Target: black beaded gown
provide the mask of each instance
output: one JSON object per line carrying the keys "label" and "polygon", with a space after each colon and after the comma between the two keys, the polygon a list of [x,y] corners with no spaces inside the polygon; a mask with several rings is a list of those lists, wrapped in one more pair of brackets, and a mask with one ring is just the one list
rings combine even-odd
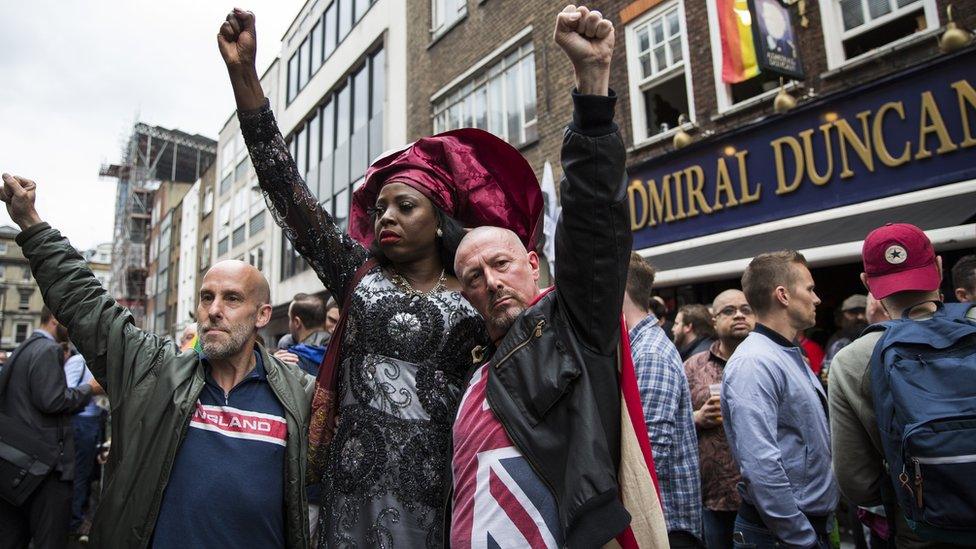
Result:
{"label": "black beaded gown", "polygon": [[[445,506],[450,480],[451,428],[471,363],[471,349],[488,341],[482,319],[460,293],[446,290],[428,295],[404,292],[390,281],[379,266],[367,273],[353,291],[340,358],[339,410],[336,431],[327,457],[319,525],[319,548],[444,547]],[[340,229],[305,185],[277,127],[273,114],[267,105],[260,110],[239,113],[242,131],[268,206],[282,230],[340,304],[344,301],[343,289],[369,256],[369,251]]]}

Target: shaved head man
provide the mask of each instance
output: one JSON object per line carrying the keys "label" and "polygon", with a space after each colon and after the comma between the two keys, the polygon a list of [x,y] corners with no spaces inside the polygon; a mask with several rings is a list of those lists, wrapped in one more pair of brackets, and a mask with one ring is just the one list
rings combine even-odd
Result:
{"label": "shaved head man", "polygon": [[723,427],[719,392],[726,363],[736,349],[755,327],[756,317],[743,292],[737,289],[729,289],[720,293],[712,302],[713,322],[717,339],[706,351],[695,354],[688,358],[684,366],[691,393],[695,427],[698,436],[699,460],[701,471],[704,535],[706,547],[731,547],[737,510],[741,502],[736,486],[741,478],[732,456]]}
{"label": "shaved head man", "polygon": [[[67,328],[92,373],[112,402],[113,445],[105,475],[113,481],[105,486],[91,529],[90,543],[93,547],[164,548],[203,547],[307,547],[309,531],[305,485],[307,456],[304,432],[308,426],[314,379],[296,367],[274,359],[257,342],[258,330],[268,324],[272,310],[268,282],[258,270],[242,261],[223,261],[214,265],[203,278],[197,309],[201,350],[181,349],[175,341],[141,330],[129,309],[117,303],[99,283],[84,260],[63,236],[40,218],[34,206],[37,185],[28,179],[4,174],[0,195],[12,220],[23,229],[17,238],[47,305]],[[9,514],[0,499],[0,532],[14,531]]]}
{"label": "shaved head man", "polygon": [[539,257],[534,251],[529,253],[515,233],[506,229],[494,227],[478,227],[465,236],[458,248],[455,258],[455,271],[462,286],[464,295],[486,320],[489,334],[493,340],[501,339],[516,319],[528,306],[540,292],[538,284],[539,276]]}
{"label": "shaved head man", "polygon": [[[506,228],[478,227],[464,236],[455,253],[454,268],[463,295],[482,316],[492,343],[474,348],[471,354],[475,364],[453,420],[451,465],[453,484],[450,537],[445,544],[462,549],[484,545],[486,536],[498,546],[600,547],[628,527],[632,516],[619,498],[616,453],[619,449],[621,410],[616,357],[620,336],[620,318],[631,240],[626,208],[625,147],[613,119],[615,98],[608,89],[614,37],[613,24],[598,11],[570,5],[558,14],[554,37],[574,67],[577,87],[573,94],[574,116],[564,134],[562,149],[561,215],[555,231],[556,269],[554,289],[539,289],[539,257]],[[495,495],[481,479],[483,471],[502,465],[509,471],[522,471],[507,488],[532,495],[531,506]],[[526,519],[512,522],[515,515]]]}
{"label": "shaved head man", "polygon": [[217,263],[205,274],[199,294],[197,313],[202,349],[211,362],[219,362],[246,354],[253,349],[258,329],[265,327],[271,318],[270,290],[267,280],[254,266],[239,260],[226,260]]}

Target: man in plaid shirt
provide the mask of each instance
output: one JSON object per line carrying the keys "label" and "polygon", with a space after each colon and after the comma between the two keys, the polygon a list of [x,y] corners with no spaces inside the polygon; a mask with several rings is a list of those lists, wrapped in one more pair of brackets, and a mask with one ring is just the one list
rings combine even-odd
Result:
{"label": "man in plaid shirt", "polygon": [[623,312],[629,333],[633,358],[642,405],[659,483],[671,548],[701,547],[702,528],[699,456],[689,387],[678,351],[657,323],[657,317],[650,311],[651,289],[654,278],[654,269],[636,253],[631,255]]}

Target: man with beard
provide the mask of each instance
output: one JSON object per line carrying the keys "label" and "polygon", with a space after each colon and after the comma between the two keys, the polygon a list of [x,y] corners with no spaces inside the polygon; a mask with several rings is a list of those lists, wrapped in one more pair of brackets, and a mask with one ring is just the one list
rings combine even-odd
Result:
{"label": "man with beard", "polygon": [[714,341],[714,332],[712,315],[706,306],[699,304],[689,304],[681,307],[677,312],[672,330],[674,343],[679,352],[682,361],[686,360],[693,355],[708,350]]}
{"label": "man with beard", "polygon": [[[465,236],[456,252],[455,269],[464,295],[484,318],[492,344],[472,352],[476,367],[460,403],[453,428],[453,508],[450,547],[600,547],[631,527],[632,514],[622,499],[617,467],[621,459],[621,397],[617,361],[620,356],[621,311],[632,241],[627,218],[624,144],[613,118],[616,96],[608,88],[614,41],[613,24],[596,11],[569,5],[557,17],[555,40],[572,62],[576,75],[573,121],[565,131],[561,154],[563,177],[561,187],[562,213],[555,232],[556,264],[573,264],[556,270],[554,287],[544,291],[539,288],[539,256],[527,250],[512,230],[479,226]],[[652,546],[636,532],[632,534],[645,547]]]}
{"label": "man with beard", "polygon": [[819,381],[808,366],[801,349],[795,345],[797,333],[814,325],[820,300],[814,290],[814,282],[804,257],[795,250],[761,254],[752,260],[742,277],[742,286],[748,302],[758,318],[755,330],[740,344],[727,363],[720,398],[724,429],[742,478],[737,488],[742,499],[735,522],[733,538],[736,544],[753,544],[757,548],[790,547],[828,547],[827,526],[828,515],[836,508],[839,496],[830,465],[831,451],[826,412],[826,395]]}
{"label": "man with beard", "polygon": [[826,377],[832,360],[840,350],[849,344],[860,335],[867,326],[866,312],[867,296],[862,294],[855,294],[846,298],[841,304],[841,328],[832,336],[828,342],[822,368],[822,376]]}
{"label": "man with beard", "polygon": [[719,393],[727,360],[755,327],[755,315],[742,290],[730,289],[721,293],[713,300],[714,326],[718,338],[708,350],[691,356],[684,364],[690,390],[696,428],[698,435],[699,460],[701,471],[705,545],[710,549],[731,548],[736,514],[741,501],[736,489],[740,477],[723,429]]}
{"label": "man with beard", "polygon": [[95,278],[83,258],[60,233],[41,220],[34,207],[36,183],[4,173],[0,195],[12,220],[23,230],[17,237],[48,307],[64,323],[99,384],[104,387],[112,403],[112,448],[106,473],[108,481],[91,531],[92,547],[162,548],[247,547],[307,548],[308,527],[304,486],[306,455],[305,433],[314,380],[293,366],[284,365],[256,344],[257,331],[269,322],[272,310],[268,283],[257,269],[238,260],[215,263],[203,279],[197,312],[203,352],[181,351],[175,342],[137,329],[130,311],[113,300]]}

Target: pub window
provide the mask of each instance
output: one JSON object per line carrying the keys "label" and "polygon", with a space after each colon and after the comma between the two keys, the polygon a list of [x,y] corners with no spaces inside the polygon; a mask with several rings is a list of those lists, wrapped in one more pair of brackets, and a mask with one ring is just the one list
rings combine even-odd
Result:
{"label": "pub window", "polygon": [[908,38],[922,31],[939,27],[936,0],[820,0],[820,5],[829,67],[833,68],[883,47]]}
{"label": "pub window", "polygon": [[679,117],[684,113],[686,122],[693,122],[694,116],[690,77],[686,61],[686,44],[682,3],[672,1],[649,12],[626,27],[629,79],[634,138],[635,144],[674,131],[679,125]]}
{"label": "pub window", "polygon": [[[775,94],[779,86],[780,76],[760,70],[752,77],[733,83],[726,82],[723,78],[723,41],[720,19],[722,15],[717,11],[730,4],[720,4],[716,2],[706,2],[709,20],[710,39],[712,53],[718,52],[712,55],[718,106],[718,111],[722,113],[747,102],[760,101],[765,98],[771,99]],[[745,25],[750,25],[752,19],[746,0],[736,0],[731,8],[737,18],[741,19]]]}
{"label": "pub window", "polygon": [[536,77],[533,43],[528,43],[506,54],[497,61],[459,85],[445,96],[438,95],[433,99],[434,133],[465,127],[473,127],[486,130],[518,147],[535,141],[538,136],[537,124]]}

